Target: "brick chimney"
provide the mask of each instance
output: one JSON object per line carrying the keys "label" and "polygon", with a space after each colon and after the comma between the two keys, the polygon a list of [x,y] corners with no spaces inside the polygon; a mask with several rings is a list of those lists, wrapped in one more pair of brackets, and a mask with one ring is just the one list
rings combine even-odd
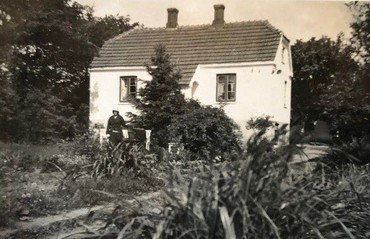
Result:
{"label": "brick chimney", "polygon": [[218,5],[214,5],[215,12],[214,13],[214,19],[212,24],[215,26],[219,26],[224,24],[225,23],[224,18],[224,12],[225,6],[222,4],[216,4]]}
{"label": "brick chimney", "polygon": [[168,13],[168,20],[166,26],[168,28],[176,28],[178,25],[178,11],[179,13],[178,9],[174,8],[169,8],[167,9]]}

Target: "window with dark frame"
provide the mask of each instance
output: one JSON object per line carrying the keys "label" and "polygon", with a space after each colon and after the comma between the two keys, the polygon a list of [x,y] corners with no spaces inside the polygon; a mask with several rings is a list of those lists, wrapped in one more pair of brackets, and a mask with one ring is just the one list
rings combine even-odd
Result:
{"label": "window with dark frame", "polygon": [[120,78],[120,102],[126,102],[133,98],[136,98],[137,94],[137,77],[135,76],[123,76],[121,77]]}
{"label": "window with dark frame", "polygon": [[219,102],[234,102],[236,99],[236,74],[219,74],[217,75],[216,100]]}

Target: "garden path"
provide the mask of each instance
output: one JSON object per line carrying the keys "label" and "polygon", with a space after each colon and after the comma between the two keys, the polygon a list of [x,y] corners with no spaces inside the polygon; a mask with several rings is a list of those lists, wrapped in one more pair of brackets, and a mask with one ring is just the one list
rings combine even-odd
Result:
{"label": "garden path", "polygon": [[[64,238],[68,235],[79,232],[85,232],[89,229],[82,223],[91,212],[96,212],[98,211],[107,213],[111,213],[115,208],[113,203],[91,207],[82,208],[61,213],[61,214],[43,217],[36,218],[31,221],[23,222],[17,222],[15,226],[16,229],[11,229],[0,231],[0,238],[14,238],[13,236],[25,233],[26,234],[35,234],[39,232],[49,232],[51,233],[45,237],[50,238]],[[152,192],[133,198],[135,199],[125,200],[124,203],[126,205],[133,205],[138,203],[141,204],[153,198],[156,198],[160,196],[160,192]],[[157,208],[157,206],[152,204],[146,206],[145,210],[150,210],[159,213],[159,204]],[[65,228],[64,229],[65,225],[72,225],[69,227]],[[68,233],[62,230],[67,229]],[[72,238],[76,238],[75,236]]]}

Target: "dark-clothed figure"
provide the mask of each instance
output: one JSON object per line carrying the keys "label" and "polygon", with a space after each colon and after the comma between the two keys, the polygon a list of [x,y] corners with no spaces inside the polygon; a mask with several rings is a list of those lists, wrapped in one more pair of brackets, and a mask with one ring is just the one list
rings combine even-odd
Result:
{"label": "dark-clothed figure", "polygon": [[115,146],[122,140],[123,136],[122,130],[126,127],[126,124],[122,116],[120,115],[118,110],[113,110],[113,115],[109,118],[107,126],[106,134],[109,135],[109,139],[112,145]]}

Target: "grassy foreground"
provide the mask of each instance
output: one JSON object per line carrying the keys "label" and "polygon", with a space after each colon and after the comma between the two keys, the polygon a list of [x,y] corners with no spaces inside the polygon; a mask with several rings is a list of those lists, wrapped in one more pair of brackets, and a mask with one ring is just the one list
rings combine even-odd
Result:
{"label": "grassy foreground", "polygon": [[[311,164],[311,170],[297,174],[297,166],[292,167],[292,156],[298,149],[294,146],[275,147],[275,142],[256,137],[249,141],[238,160],[214,164],[203,160],[190,162],[180,155],[174,159],[166,154],[148,167],[141,166],[135,170],[124,170],[121,174],[108,177],[92,178],[89,173],[91,164],[98,156],[89,149],[90,155],[73,153],[73,158],[64,154],[56,159],[46,153],[44,160],[31,161],[46,175],[65,175],[54,190],[62,195],[69,195],[69,205],[76,207],[114,201],[121,206],[120,210],[115,210],[110,217],[105,218],[105,226],[78,235],[82,238],[240,238],[370,238],[370,165],[359,166],[337,157],[345,157],[345,154],[324,156],[306,164]],[[125,195],[138,195],[143,192],[155,191],[161,189],[161,207],[150,212],[141,211],[127,216],[131,206],[122,202],[126,200]],[[9,167],[24,172],[35,170],[18,162],[10,166],[8,162],[2,165],[2,172],[9,172]],[[1,218],[14,216],[15,211],[1,203]],[[50,200],[31,211],[36,213],[39,208],[58,208],[59,203]],[[167,175],[166,188],[158,178],[158,174]],[[61,170],[45,166],[45,160],[59,166]],[[24,193],[14,198],[21,201]],[[5,202],[9,202],[9,198],[2,198]],[[7,180],[8,176],[2,179],[2,183]],[[67,177],[67,172],[75,172]]]}

